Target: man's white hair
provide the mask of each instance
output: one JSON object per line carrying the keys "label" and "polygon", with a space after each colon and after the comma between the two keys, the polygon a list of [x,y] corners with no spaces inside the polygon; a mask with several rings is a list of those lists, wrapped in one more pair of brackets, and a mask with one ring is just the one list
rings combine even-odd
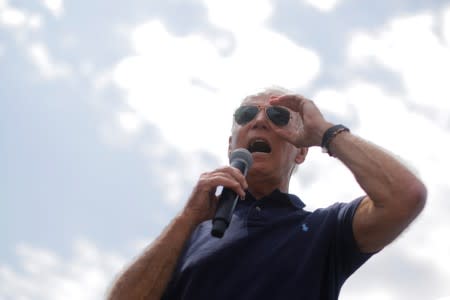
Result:
{"label": "man's white hair", "polygon": [[266,87],[259,91],[253,94],[248,95],[241,101],[244,102],[248,99],[256,97],[267,96],[279,96],[289,94],[294,94],[294,92],[282,87],[274,85],[268,87]]}

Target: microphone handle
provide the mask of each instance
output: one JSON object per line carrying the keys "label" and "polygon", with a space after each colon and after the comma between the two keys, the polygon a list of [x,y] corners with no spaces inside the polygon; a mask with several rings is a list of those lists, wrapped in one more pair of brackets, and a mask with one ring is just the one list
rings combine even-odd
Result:
{"label": "microphone handle", "polygon": [[211,234],[216,237],[221,238],[228,227],[232,217],[233,212],[237,204],[239,197],[235,192],[227,188],[224,188],[220,197],[215,217],[213,220],[213,225],[212,229]]}
{"label": "microphone handle", "polygon": [[[213,224],[211,232],[212,236],[220,238],[223,236],[230,223],[232,216],[234,210],[240,197],[234,191],[228,188],[224,188],[220,196],[215,216],[213,220]],[[240,160],[236,160],[231,163],[231,166],[238,168],[245,176],[247,172],[247,167],[246,163]]]}

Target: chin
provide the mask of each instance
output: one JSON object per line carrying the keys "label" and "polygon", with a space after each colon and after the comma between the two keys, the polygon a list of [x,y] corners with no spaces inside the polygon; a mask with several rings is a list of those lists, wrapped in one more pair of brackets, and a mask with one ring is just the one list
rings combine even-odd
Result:
{"label": "chin", "polygon": [[248,173],[249,176],[253,176],[256,175],[256,176],[270,173],[272,172],[272,168],[267,164],[262,163],[260,162],[254,161],[254,162],[251,168]]}
{"label": "chin", "polygon": [[257,152],[253,152],[252,155],[253,159],[256,160],[267,160],[271,158],[271,153]]}

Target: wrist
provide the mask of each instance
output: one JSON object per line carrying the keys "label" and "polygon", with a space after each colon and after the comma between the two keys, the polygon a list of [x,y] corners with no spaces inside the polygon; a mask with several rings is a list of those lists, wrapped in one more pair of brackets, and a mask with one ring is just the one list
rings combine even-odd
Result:
{"label": "wrist", "polygon": [[323,134],[322,139],[321,145],[323,153],[327,153],[331,156],[335,156],[333,154],[330,150],[330,145],[333,140],[339,135],[346,132],[350,132],[350,130],[345,126],[341,124],[340,124],[329,127]]}
{"label": "wrist", "polygon": [[320,137],[322,138],[324,133],[330,128],[333,126],[335,126],[335,124],[329,122],[325,122],[319,126]]}
{"label": "wrist", "polygon": [[335,124],[328,122],[324,122],[324,123],[317,127],[316,132],[316,145],[320,147],[322,146],[323,137],[326,131],[330,128],[334,126]]}

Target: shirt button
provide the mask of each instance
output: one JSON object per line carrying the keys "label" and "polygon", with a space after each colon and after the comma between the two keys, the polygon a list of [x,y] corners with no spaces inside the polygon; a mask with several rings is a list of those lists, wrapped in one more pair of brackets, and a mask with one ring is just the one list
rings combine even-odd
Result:
{"label": "shirt button", "polygon": [[258,212],[261,211],[261,207],[260,206],[256,206],[255,208]]}

